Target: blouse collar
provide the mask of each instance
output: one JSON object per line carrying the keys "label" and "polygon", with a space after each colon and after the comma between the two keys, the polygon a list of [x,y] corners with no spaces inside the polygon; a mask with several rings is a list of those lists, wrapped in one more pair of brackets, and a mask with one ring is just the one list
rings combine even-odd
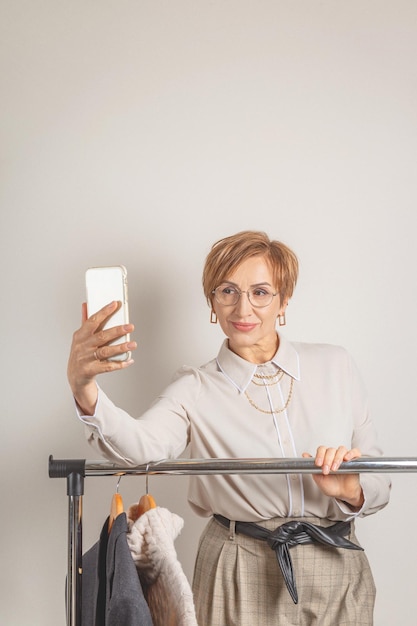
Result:
{"label": "blouse collar", "polygon": [[[219,368],[225,376],[241,393],[245,391],[252,379],[259,365],[247,361],[230,350],[228,346],[228,339],[224,340],[216,360]],[[279,338],[279,347],[273,358],[267,363],[261,365],[267,365],[271,363],[280,368],[287,374],[296,380],[300,380],[301,377],[300,372],[299,355],[293,345],[284,337],[280,333]]]}

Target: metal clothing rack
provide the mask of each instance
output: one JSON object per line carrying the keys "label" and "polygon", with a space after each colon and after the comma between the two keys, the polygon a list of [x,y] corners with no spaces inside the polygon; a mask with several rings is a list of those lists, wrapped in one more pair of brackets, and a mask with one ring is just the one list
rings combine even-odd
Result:
{"label": "metal clothing rack", "polygon": [[[163,460],[133,467],[120,466],[106,461],[89,461],[84,459],[54,460],[51,454],[49,460],[49,478],[67,478],[68,512],[68,566],[66,600],[67,626],[81,626],[82,538],[82,500],[84,493],[84,478],[91,476],[156,475],[162,474],[181,475],[225,474],[288,474],[292,473],[313,474],[322,472],[314,464],[314,459],[295,458],[265,459],[260,458],[242,459],[189,459]],[[338,473],[398,473],[417,472],[417,458],[394,457],[376,458],[363,458],[341,463]]]}

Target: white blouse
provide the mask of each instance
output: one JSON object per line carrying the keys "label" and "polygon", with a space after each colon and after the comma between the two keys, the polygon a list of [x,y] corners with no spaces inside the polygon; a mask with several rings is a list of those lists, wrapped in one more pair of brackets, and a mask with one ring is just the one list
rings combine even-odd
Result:
{"label": "white blouse", "polygon": [[[110,460],[120,464],[137,465],[179,456],[189,443],[191,458],[263,458],[300,457],[304,451],[314,456],[318,446],[359,448],[364,456],[381,456],[373,424],[369,416],[366,392],[350,355],[341,347],[322,344],[291,343],[281,335],[279,349],[271,362],[259,365],[246,361],[228,349],[227,338],[223,344],[217,358],[199,368],[185,366],[178,370],[173,381],[142,416],[135,419],[113,404],[101,389],[94,416],[79,416],[86,426],[88,440],[96,450]],[[234,520],[257,521],[274,517],[294,517],[313,516],[337,521],[374,513],[388,503],[391,479],[385,474],[363,473],[360,478],[365,500],[360,512],[353,513],[347,505],[322,494],[309,474],[267,475],[203,475],[190,477],[189,500],[191,506],[199,515],[206,516],[217,513]]]}

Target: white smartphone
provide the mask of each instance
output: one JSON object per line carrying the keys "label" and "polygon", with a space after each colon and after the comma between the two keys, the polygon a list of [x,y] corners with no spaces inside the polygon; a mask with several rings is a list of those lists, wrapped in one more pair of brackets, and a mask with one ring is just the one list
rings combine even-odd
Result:
{"label": "white smartphone", "polygon": [[[87,300],[87,313],[89,317],[108,304],[113,301],[117,301],[121,302],[121,307],[116,311],[102,329],[105,329],[124,324],[129,323],[128,299],[127,278],[127,272],[125,267],[121,265],[119,266],[112,266],[92,267],[87,269],[85,276]],[[109,360],[123,361],[130,359],[131,352],[122,353],[110,358]],[[130,340],[129,333],[111,342],[110,346],[126,342]]]}

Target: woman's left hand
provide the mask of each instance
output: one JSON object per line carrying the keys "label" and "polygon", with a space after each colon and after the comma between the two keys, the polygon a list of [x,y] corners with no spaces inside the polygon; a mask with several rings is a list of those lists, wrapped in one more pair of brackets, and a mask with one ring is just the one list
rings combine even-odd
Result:
{"label": "woman's left hand", "polygon": [[[316,453],[315,460],[315,465],[322,468],[322,474],[312,474],[313,479],[323,493],[330,497],[336,498],[345,502],[353,509],[360,509],[364,501],[363,491],[359,479],[359,474],[337,474],[329,472],[337,472],[342,462],[351,460],[362,456],[360,450],[356,448],[349,450],[342,445],[337,448],[328,448],[324,446],[319,446]],[[312,458],[310,454],[303,453],[303,458]]]}

